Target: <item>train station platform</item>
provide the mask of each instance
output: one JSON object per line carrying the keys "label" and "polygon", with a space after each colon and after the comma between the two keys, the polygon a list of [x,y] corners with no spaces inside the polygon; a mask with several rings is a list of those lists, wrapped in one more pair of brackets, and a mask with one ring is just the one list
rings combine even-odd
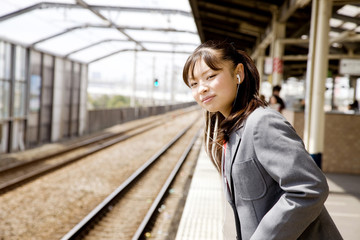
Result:
{"label": "train station platform", "polygon": [[[220,176],[206,155],[204,148],[202,147],[191,184],[176,237],[176,240],[191,240],[195,239],[200,240],[231,240],[235,239],[235,230],[232,219],[232,211],[224,199]],[[360,235],[360,230],[359,226],[360,218],[360,175],[355,175],[326,173],[330,191],[328,198],[325,205],[345,240],[356,240]]]}

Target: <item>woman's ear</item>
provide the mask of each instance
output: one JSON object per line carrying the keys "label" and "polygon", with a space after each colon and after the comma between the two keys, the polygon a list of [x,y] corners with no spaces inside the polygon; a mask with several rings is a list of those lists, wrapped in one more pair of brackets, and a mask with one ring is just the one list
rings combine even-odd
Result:
{"label": "woman's ear", "polygon": [[236,68],[235,70],[235,74],[238,75],[239,75],[240,79],[241,80],[237,83],[241,84],[244,80],[245,75],[244,72],[244,67],[242,63],[239,63]]}

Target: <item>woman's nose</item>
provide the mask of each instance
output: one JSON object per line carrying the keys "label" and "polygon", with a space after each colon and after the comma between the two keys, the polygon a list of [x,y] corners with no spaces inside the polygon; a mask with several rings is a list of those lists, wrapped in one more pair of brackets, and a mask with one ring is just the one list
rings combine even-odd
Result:
{"label": "woman's nose", "polygon": [[208,89],[209,89],[207,84],[203,83],[200,83],[199,88],[199,93],[203,93],[208,91]]}

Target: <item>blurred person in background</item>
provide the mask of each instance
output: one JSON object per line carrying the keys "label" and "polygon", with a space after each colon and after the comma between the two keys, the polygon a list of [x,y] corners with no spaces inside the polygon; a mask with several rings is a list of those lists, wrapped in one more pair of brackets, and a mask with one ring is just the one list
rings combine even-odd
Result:
{"label": "blurred person in background", "polygon": [[353,103],[348,105],[348,109],[351,110],[353,110],[356,114],[359,110],[359,105],[357,100],[354,100]]}
{"label": "blurred person in background", "polygon": [[282,113],[283,109],[285,109],[285,104],[283,100],[280,96],[281,86],[277,85],[273,87],[272,95],[269,100],[270,107],[274,108],[275,109],[281,113]]}

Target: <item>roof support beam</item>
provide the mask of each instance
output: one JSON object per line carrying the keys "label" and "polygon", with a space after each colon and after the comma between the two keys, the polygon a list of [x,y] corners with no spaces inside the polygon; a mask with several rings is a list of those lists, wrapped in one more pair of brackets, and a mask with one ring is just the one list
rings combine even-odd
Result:
{"label": "roof support beam", "polygon": [[258,58],[260,52],[268,47],[271,43],[274,37],[274,34],[272,30],[271,32],[266,35],[266,36],[262,41],[256,48],[252,55],[251,56],[252,59],[257,59],[257,56]]}
{"label": "roof support beam", "polygon": [[[81,25],[83,26],[78,26],[66,29],[66,30],[56,34],[48,36],[49,37],[43,38],[31,44],[30,47],[36,47],[34,46],[40,43],[54,38],[65,34],[76,30],[81,29],[87,28],[90,26],[88,25]],[[96,27],[102,27],[106,28],[106,26],[97,26]],[[92,27],[95,27],[95,26],[94,24]]]}
{"label": "roof support beam", "polygon": [[[67,29],[64,31],[50,36],[39,40],[31,44],[31,48],[38,44],[40,43],[54,38],[68,33],[79,29],[90,28],[109,28],[109,26],[103,25],[81,25],[83,26],[78,26],[71,28]],[[121,26],[116,26],[116,24],[114,28],[122,31],[129,30],[137,30],[146,31],[144,30],[151,31],[170,32],[183,32],[197,35],[197,32],[188,31],[184,30],[180,30],[161,28],[148,28],[150,27],[144,28],[137,27]],[[129,41],[135,42],[134,41],[130,39]]]}
{"label": "roof support beam", "polygon": [[76,0],[76,3],[82,6],[86,9],[90,10],[92,12],[97,16],[105,21],[109,23],[110,26],[115,28],[129,39],[129,40],[134,42],[141,47],[141,49],[145,50],[146,48],[136,40],[129,35],[122,29],[118,28],[112,21],[108,19],[104,16],[97,10],[93,9],[92,7],[82,0]]}
{"label": "roof support beam", "polygon": [[309,39],[293,38],[283,38],[281,39],[277,39],[283,44],[307,44],[309,43]]}
{"label": "roof support beam", "polygon": [[189,0],[189,3],[190,5],[194,16],[193,17],[198,30],[198,33],[200,37],[201,42],[204,42],[205,40],[204,34],[202,26],[202,24],[198,8],[198,0]]}
{"label": "roof support beam", "polygon": [[255,12],[249,12],[245,10],[225,7],[221,2],[217,3],[212,3],[201,1],[198,5],[203,8],[207,10],[215,10],[221,14],[229,16],[230,15],[234,16],[238,16],[239,18],[243,17],[259,22],[267,23],[268,22],[268,18],[266,16],[254,13]]}
{"label": "roof support beam", "polygon": [[152,13],[171,14],[177,14],[182,15],[188,17],[192,17],[192,16],[191,12],[184,11],[180,10],[172,9],[150,8],[127,7],[112,6],[92,5],[88,5],[90,6],[94,9],[99,10],[113,10],[127,12],[133,12]]}
{"label": "roof support beam", "polygon": [[337,13],[333,13],[332,17],[337,19],[342,20],[346,22],[352,22],[358,24],[356,25],[360,25],[360,19],[355,17],[351,17],[343,15]]}
{"label": "roof support beam", "polygon": [[251,8],[255,8],[263,11],[267,11],[270,9],[276,8],[277,6],[277,5],[270,3],[266,0],[262,1],[256,0],[258,1],[240,0],[227,0],[227,2],[230,2],[234,4],[241,4],[241,6],[245,6]]}
{"label": "roof support beam", "polygon": [[241,34],[235,32],[235,33],[218,29],[218,28],[207,27],[203,27],[204,30],[210,32],[223,35],[223,36],[227,36],[232,37],[236,39],[237,38],[245,39],[247,41],[254,41],[254,38],[250,37],[247,37],[243,35],[239,35]]}
{"label": "roof support beam", "polygon": [[190,54],[193,52],[181,51],[169,51],[163,50],[165,51],[155,50],[144,50],[128,49],[124,49],[106,55],[96,59],[92,60],[86,63],[89,64],[90,64],[103,59],[117,54],[119,53],[131,51],[138,51],[147,52],[162,53],[166,53],[183,54]]}
{"label": "roof support beam", "polygon": [[[98,5],[87,5],[90,7],[96,10],[113,10],[131,12],[150,12],[152,13],[157,12],[163,14],[178,14],[183,15],[189,17],[191,17],[191,12],[182,11],[180,10],[168,9],[146,8],[126,7]],[[58,8],[75,8],[80,9],[84,8],[83,6],[76,4],[59,3],[51,2],[41,2],[19,10],[0,17],[0,22],[1,22],[20,15],[37,9]]]}
{"label": "roof support beam", "polygon": [[294,12],[295,12],[298,7],[296,3],[298,1],[296,0],[287,0],[284,2],[286,3],[282,5],[279,11],[279,17],[278,21],[282,23],[284,23],[288,20],[287,19],[291,17]]}
{"label": "roof support beam", "polygon": [[286,0],[282,6],[281,7],[279,13],[279,17],[278,21],[282,23],[285,23],[294,13],[298,8],[301,8],[309,4],[311,0]]}
{"label": "roof support beam", "polygon": [[356,32],[354,31],[343,31],[339,36],[331,38],[329,41],[329,45],[330,44],[337,42],[337,43],[342,42],[359,42],[360,40],[360,34],[356,34]]}
{"label": "roof support beam", "polygon": [[[36,4],[35,4],[26,8],[21,9],[17,11],[7,14],[1,17],[0,18],[0,22],[3,21],[7,20],[11,18],[16,17],[22,14],[38,9],[42,9],[47,8],[47,7],[49,4],[53,7],[62,7],[63,4],[57,3],[38,3]],[[76,5],[70,4],[65,4],[67,5],[71,5],[75,6]]]}
{"label": "roof support beam", "polygon": [[[360,59],[360,55],[348,54],[329,54],[328,57],[329,60],[335,60],[347,58],[352,59]],[[281,59],[284,61],[307,61],[308,59],[308,55],[286,55]]]}
{"label": "roof support beam", "polygon": [[302,24],[302,25],[297,31],[293,33],[291,37],[293,38],[302,37],[300,36],[304,35],[308,36],[309,35],[310,23],[312,22],[308,21],[306,23]]}
{"label": "roof support beam", "polygon": [[204,13],[203,16],[222,21],[233,23],[237,24],[239,26],[238,30],[239,32],[258,37],[263,30],[259,27],[250,23],[246,22],[236,18],[225,15],[214,13],[213,13],[207,12],[209,13]]}
{"label": "roof support beam", "polygon": [[[65,55],[64,57],[68,57],[71,55],[76,53],[87,49],[101,44],[103,43],[112,42],[130,42],[132,41],[117,39],[108,39],[100,41],[99,41],[81,48],[73,51]],[[176,46],[177,45],[186,45],[197,46],[196,44],[188,43],[181,43],[169,42],[151,41],[140,41],[141,43],[150,44],[167,44]]]}
{"label": "roof support beam", "polygon": [[[309,4],[310,0],[286,0],[280,8],[280,9],[273,8],[272,10],[274,15],[278,14],[277,21],[281,23],[285,23],[288,19],[299,7],[303,7]],[[266,32],[270,32],[269,33],[263,40],[255,49],[254,53],[252,54],[252,58],[255,59],[257,58],[261,49],[265,49],[271,42],[274,37],[274,32],[271,25],[269,25]],[[267,30],[271,29],[271,31]]]}

